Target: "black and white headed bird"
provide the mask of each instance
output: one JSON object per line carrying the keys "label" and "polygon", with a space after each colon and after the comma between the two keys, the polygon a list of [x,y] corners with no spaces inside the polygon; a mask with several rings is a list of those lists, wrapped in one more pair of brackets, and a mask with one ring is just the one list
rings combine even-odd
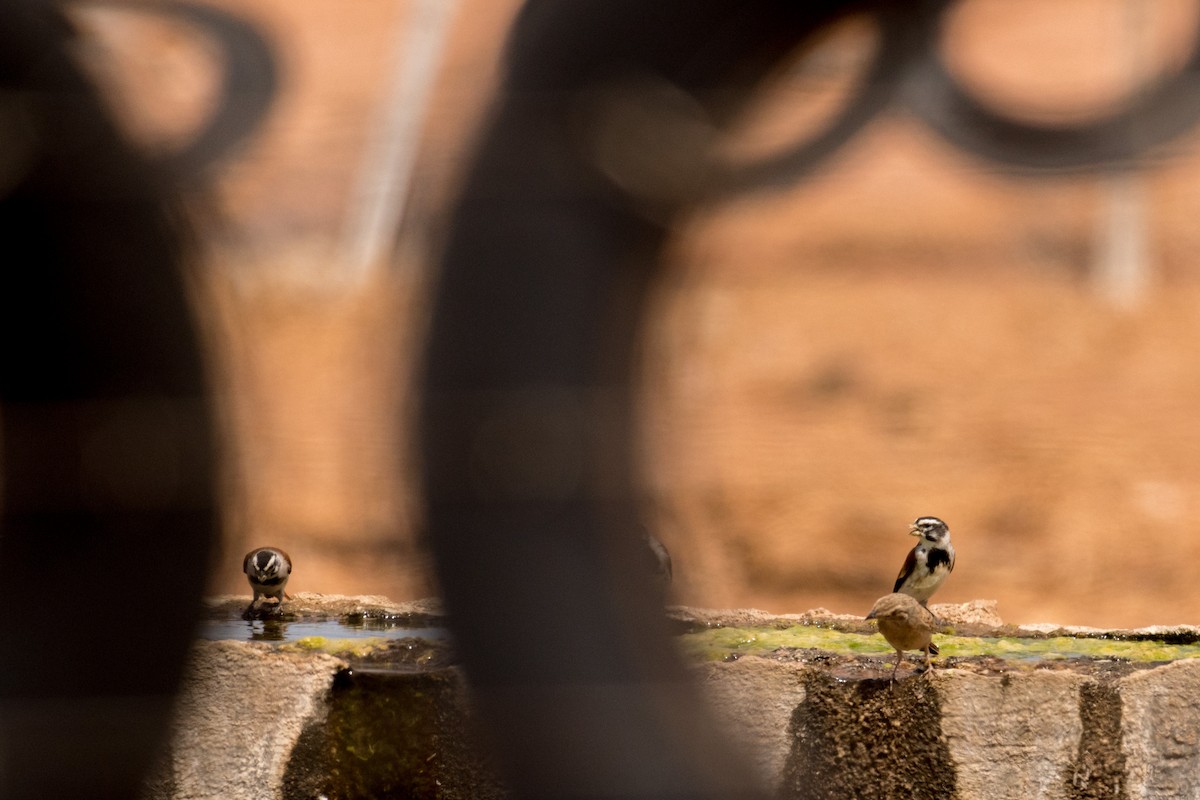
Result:
{"label": "black and white headed bird", "polygon": [[936,517],[920,517],[912,525],[910,535],[919,536],[920,540],[908,554],[895,582],[893,592],[909,595],[923,605],[927,605],[929,599],[941,585],[955,566],[955,551],[951,541],[949,529],[945,522]]}
{"label": "black and white headed bird", "polygon": [[276,598],[280,604],[286,599],[292,599],[284,591],[292,569],[291,558],[282,549],[271,547],[262,547],[251,551],[244,557],[243,568],[253,592],[253,597],[243,616],[252,615],[263,598]]}

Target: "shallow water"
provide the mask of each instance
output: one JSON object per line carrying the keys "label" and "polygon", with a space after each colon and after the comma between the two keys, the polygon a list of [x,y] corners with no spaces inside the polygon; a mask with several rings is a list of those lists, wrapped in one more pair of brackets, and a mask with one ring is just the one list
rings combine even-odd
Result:
{"label": "shallow water", "polygon": [[207,640],[220,640],[292,642],[312,637],[323,637],[327,639],[403,638],[416,637],[431,639],[440,639],[446,636],[446,629],[433,627],[408,627],[374,619],[351,623],[335,619],[294,621],[268,619],[247,621],[239,620],[206,621],[199,632],[199,638]]}

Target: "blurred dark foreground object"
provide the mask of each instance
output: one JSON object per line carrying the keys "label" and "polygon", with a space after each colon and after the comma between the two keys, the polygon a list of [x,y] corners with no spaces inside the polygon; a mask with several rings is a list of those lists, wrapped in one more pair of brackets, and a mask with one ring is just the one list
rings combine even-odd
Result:
{"label": "blurred dark foreground object", "polygon": [[[214,431],[205,367],[183,276],[190,244],[175,186],[248,133],[249,120],[262,117],[274,72],[257,82],[255,108],[226,109],[246,102],[246,95],[220,105],[211,124],[176,158],[162,157],[154,166],[122,139],[95,91],[70,57],[71,31],[56,7],[46,2],[16,0],[6,4],[0,31],[0,241],[5,246],[0,276],[0,443],[3,454],[0,553],[0,796],[9,800],[72,798],[128,800],[142,795],[146,772],[166,741],[171,706],[190,643],[216,533]],[[266,48],[251,46],[239,25],[241,54],[260,59]]]}
{"label": "blurred dark foreground object", "polygon": [[634,500],[633,416],[630,391],[642,305],[671,222],[702,190],[706,127],[728,121],[772,67],[814,31],[857,3],[829,2],[583,0],[527,3],[513,29],[504,84],[455,211],[441,270],[425,370],[422,450],[429,525],[443,590],[478,708],[517,796],[543,798],[728,798],[765,796],[750,771],[715,725],[672,646],[655,583],[647,573]]}

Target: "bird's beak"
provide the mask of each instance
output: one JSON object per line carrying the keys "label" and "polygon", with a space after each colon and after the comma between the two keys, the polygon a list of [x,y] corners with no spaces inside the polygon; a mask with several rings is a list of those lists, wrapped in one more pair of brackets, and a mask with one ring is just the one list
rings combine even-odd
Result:
{"label": "bird's beak", "polygon": [[914,526],[910,530],[909,535],[916,536],[921,536],[922,534],[920,529]]}
{"label": "bird's beak", "polygon": [[875,612],[873,610],[864,618],[867,620],[877,619],[876,618]]}

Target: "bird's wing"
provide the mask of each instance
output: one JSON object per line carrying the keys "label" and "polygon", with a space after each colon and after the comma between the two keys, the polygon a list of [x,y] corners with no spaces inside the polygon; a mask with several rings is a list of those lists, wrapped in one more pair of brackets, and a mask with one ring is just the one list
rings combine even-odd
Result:
{"label": "bird's wing", "polygon": [[893,592],[898,592],[905,581],[913,572],[916,566],[916,546],[908,554],[896,580]]}

